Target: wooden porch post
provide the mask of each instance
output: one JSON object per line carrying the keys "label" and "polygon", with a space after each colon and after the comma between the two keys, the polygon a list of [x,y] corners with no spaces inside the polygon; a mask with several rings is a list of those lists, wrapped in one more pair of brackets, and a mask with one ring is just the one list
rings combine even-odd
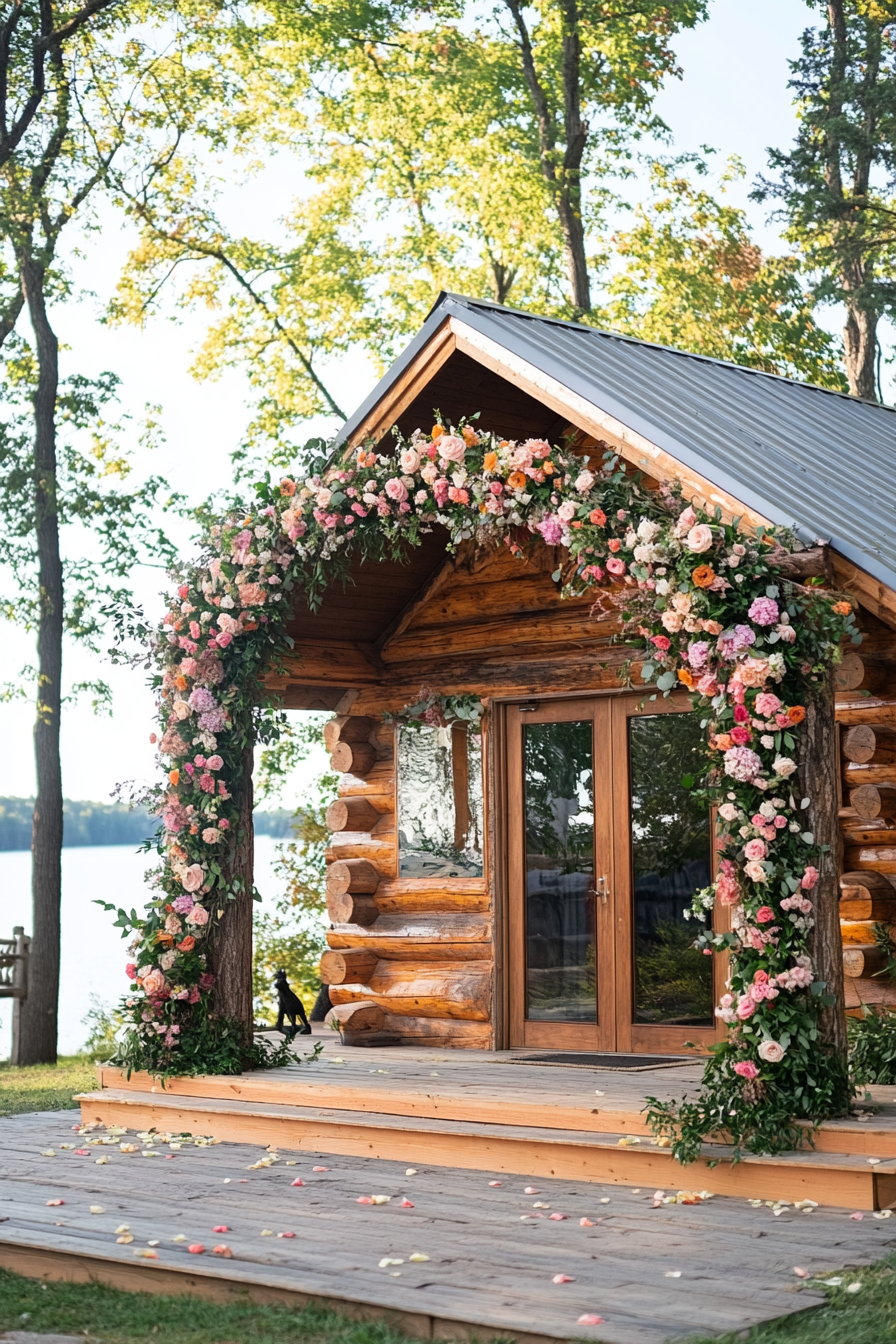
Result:
{"label": "wooden porch post", "polygon": [[802,737],[799,775],[804,795],[812,801],[804,816],[818,844],[828,847],[818,862],[820,877],[811,895],[816,909],[811,949],[817,977],[827,983],[827,993],[834,995],[835,1003],[822,1011],[821,1028],[825,1042],[846,1057],[846,1028],[842,947],[839,917],[839,881],[842,868],[842,838],[838,820],[838,788],[839,766],[836,737],[833,670],[828,668],[820,694],[807,704],[807,716]]}
{"label": "wooden porch post", "polygon": [[209,966],[216,979],[214,994],[216,1014],[234,1019],[243,1025],[247,1046],[251,1041],[253,1017],[252,974],[253,952],[252,928],[253,908],[254,833],[253,824],[253,744],[250,738],[243,752],[237,800],[239,811],[239,829],[232,867],[232,876],[242,881],[242,893],[234,900],[227,902],[212,947]]}

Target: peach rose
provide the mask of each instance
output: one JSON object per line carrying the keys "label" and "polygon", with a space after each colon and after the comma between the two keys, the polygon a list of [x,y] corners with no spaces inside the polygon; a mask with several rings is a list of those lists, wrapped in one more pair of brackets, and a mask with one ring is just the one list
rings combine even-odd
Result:
{"label": "peach rose", "polygon": [[661,621],[665,629],[673,633],[677,632],[682,628],[683,618],[679,612],[672,610],[662,612]]}
{"label": "peach rose", "polygon": [[142,986],[145,993],[151,997],[160,997],[167,989],[167,981],[162,971],[157,968],[152,968],[143,978]]}
{"label": "peach rose", "polygon": [[438,440],[438,449],[440,457],[456,463],[463,463],[466,451],[466,445],[461,437],[443,434]]}
{"label": "peach rose", "polygon": [[746,863],[744,869],[746,876],[755,882],[764,882],[768,880],[768,875],[762,863],[757,860]]}
{"label": "peach rose", "polygon": [[250,583],[238,586],[238,592],[241,605],[245,607],[264,603],[266,599],[266,591],[262,585],[258,583]]}
{"label": "peach rose", "polygon": [[705,524],[699,524],[691,527],[686,536],[686,544],[693,553],[702,553],[710,549],[713,543],[712,529]]}
{"label": "peach rose", "polygon": [[402,451],[399,458],[401,469],[403,474],[410,475],[414,473],[418,470],[420,463],[419,455],[416,450],[409,448]]}
{"label": "peach rose", "polygon": [[762,658],[748,657],[736,667],[733,677],[745,687],[756,688],[762,688],[768,679],[769,671],[769,664],[767,660]]}
{"label": "peach rose", "polygon": [[209,912],[202,906],[196,903],[185,916],[187,923],[197,927],[207,925],[209,918]]}
{"label": "peach rose", "polygon": [[181,876],[181,882],[186,892],[195,892],[201,887],[205,879],[205,874],[201,864],[195,863],[185,869]]}

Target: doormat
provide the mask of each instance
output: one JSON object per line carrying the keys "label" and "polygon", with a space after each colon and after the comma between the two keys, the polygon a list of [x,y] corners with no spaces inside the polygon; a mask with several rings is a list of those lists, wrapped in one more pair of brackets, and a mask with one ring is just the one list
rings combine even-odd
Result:
{"label": "doormat", "polygon": [[516,1064],[533,1064],[598,1069],[625,1072],[636,1072],[664,1068],[679,1067],[684,1064],[701,1063],[701,1058],[642,1055],[628,1055],[609,1053],[570,1052],[510,1057],[501,1062]]}

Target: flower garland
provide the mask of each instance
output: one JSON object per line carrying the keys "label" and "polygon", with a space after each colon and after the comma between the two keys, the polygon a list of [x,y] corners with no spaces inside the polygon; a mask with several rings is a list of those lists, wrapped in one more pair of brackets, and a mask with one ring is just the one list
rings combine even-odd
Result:
{"label": "flower garland", "polygon": [[[153,797],[162,823],[156,842],[162,861],[145,916],[119,911],[119,925],[132,932],[128,1034],[119,1056],[129,1065],[163,1074],[210,1070],[211,1040],[234,1027],[215,1017],[211,951],[216,928],[241,889],[231,870],[240,828],[237,789],[260,695],[259,678],[289,643],[284,631],[292,593],[300,588],[315,607],[329,582],[346,574],[352,553],[404,558],[434,526],[447,529],[448,547],[505,545],[518,556],[539,543],[559,550],[555,577],[566,595],[605,589],[622,614],[625,636],[643,663],[641,678],[664,694],[686,687],[707,728],[707,761],[700,785],[723,819],[721,871],[714,887],[698,896],[693,914],[702,919],[715,900],[732,907],[733,933],[697,935],[703,948],[731,953],[731,990],[717,1010],[735,1029],[709,1066],[738,1090],[734,1110],[760,1107],[772,1092],[786,1098],[790,1116],[841,1104],[834,1081],[812,1101],[810,1082],[820,1070],[817,1021],[825,996],[807,957],[817,846],[799,819],[807,801],[793,792],[804,701],[837,656],[844,634],[856,635],[850,603],[777,577],[776,562],[790,547],[787,535],[748,536],[716,515],[683,506],[677,485],[647,490],[608,449],[598,464],[537,439],[514,443],[466,424],[400,438],[393,454],[365,446],[351,457],[314,463],[306,478],[261,482],[256,507],[211,525],[206,554],[180,581],[152,645],[160,717],[159,758],[166,780]],[[414,709],[445,714],[450,701],[434,696]],[[683,1115],[659,1108],[655,1124],[680,1127]]]}

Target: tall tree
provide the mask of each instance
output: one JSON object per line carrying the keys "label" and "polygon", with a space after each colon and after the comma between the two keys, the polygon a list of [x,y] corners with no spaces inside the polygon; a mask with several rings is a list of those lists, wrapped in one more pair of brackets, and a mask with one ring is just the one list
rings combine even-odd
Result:
{"label": "tall tree", "polygon": [[800,57],[791,64],[799,119],[797,138],[790,151],[770,150],[770,162],[779,175],[776,181],[761,180],[753,195],[780,201],[789,240],[803,252],[808,265],[817,275],[816,295],[820,301],[845,305],[844,358],[850,391],[858,397],[878,399],[878,326],[882,316],[896,314],[896,5],[892,0],[812,0],[823,15],[822,25],[803,32]]}
{"label": "tall tree", "polygon": [[644,339],[846,391],[838,341],[815,322],[815,297],[805,282],[796,256],[764,256],[751,233],[745,212],[726,199],[728,187],[744,175],[739,160],[729,160],[714,191],[706,180],[710,166],[701,155],[685,155],[675,159],[656,161],[649,166],[650,188],[632,212],[632,227],[612,236],[614,268],[592,318],[597,322]]}

